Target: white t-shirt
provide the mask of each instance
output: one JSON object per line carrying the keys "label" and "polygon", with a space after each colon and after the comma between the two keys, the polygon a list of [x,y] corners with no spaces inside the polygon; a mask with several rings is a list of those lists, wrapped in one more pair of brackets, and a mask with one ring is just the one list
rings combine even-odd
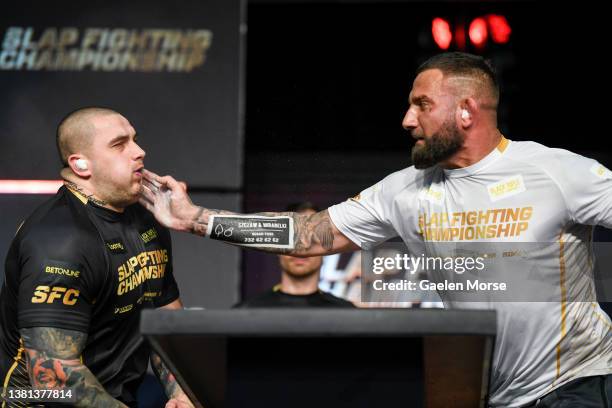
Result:
{"label": "white t-shirt", "polygon": [[493,363],[489,402],[491,406],[516,407],[529,403],[569,381],[582,377],[612,373],[612,322],[594,300],[594,283],[589,273],[593,268],[590,249],[593,224],[612,228],[612,173],[595,161],[561,149],[552,149],[533,142],[511,142],[504,138],[498,147],[479,162],[466,168],[448,170],[435,166],[421,171],[411,167],[392,174],[354,198],[329,208],[329,214],[336,227],[348,238],[363,249],[369,249],[392,237],[400,236],[409,249],[418,245],[431,247],[442,241],[461,241],[550,243],[549,252],[541,254],[538,267],[541,278],[558,287],[562,296],[559,302],[487,302],[454,304],[443,297],[448,307],[492,308],[498,311],[498,326]]}

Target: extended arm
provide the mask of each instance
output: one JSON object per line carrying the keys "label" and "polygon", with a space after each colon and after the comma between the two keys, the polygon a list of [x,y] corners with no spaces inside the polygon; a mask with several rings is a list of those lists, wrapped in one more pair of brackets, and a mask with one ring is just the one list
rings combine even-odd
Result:
{"label": "extended arm", "polygon": [[55,389],[72,388],[77,400],[74,406],[81,407],[127,407],[108,394],[98,380],[82,362],[80,357],[86,343],[87,335],[78,331],[45,327],[35,327],[20,330],[27,357],[27,364],[30,382],[33,387]]}
{"label": "extended arm", "polygon": [[[212,215],[241,215],[226,211],[208,209],[194,205],[187,194],[184,187],[170,176],[161,177],[145,170],[145,181],[140,202],[153,213],[159,222],[167,227],[204,236],[209,226],[209,222]],[[309,256],[324,255],[358,249],[356,245],[340,232],[332,222],[328,211],[324,210],[315,214],[307,215],[289,212],[269,213],[261,213],[256,215],[272,217],[279,216],[289,216],[293,221],[293,248],[272,248],[263,246],[251,245],[250,247],[268,252],[288,254],[295,256]]]}
{"label": "extended arm", "polygon": [[[162,361],[160,356],[153,351],[151,354],[151,365],[163,387],[166,394],[169,400],[165,408],[193,408],[194,406],[182,389],[174,376],[168,369]],[[178,299],[173,302],[160,308],[163,309],[178,310],[183,308],[182,302]]]}

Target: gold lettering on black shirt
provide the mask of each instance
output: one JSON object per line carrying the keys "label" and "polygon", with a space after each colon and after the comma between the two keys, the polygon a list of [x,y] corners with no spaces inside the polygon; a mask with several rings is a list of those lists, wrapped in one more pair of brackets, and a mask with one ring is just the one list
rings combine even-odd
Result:
{"label": "gold lettering on black shirt", "polygon": [[135,289],[149,279],[160,279],[165,276],[166,268],[168,261],[168,251],[165,249],[146,251],[132,257],[118,268],[119,284],[117,290],[117,294],[121,296]]}

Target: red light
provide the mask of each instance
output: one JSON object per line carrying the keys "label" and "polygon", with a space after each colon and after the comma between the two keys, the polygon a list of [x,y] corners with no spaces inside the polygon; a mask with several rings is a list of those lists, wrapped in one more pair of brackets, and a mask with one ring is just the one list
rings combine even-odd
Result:
{"label": "red light", "polygon": [[496,43],[504,44],[508,42],[510,37],[512,30],[507,20],[504,16],[491,14],[486,17],[490,27],[492,40]]}
{"label": "red light", "polygon": [[445,50],[448,49],[452,40],[452,35],[449,23],[441,18],[434,18],[432,22],[432,33],[434,40],[439,47],[440,48]]}
{"label": "red light", "polygon": [[0,194],[55,194],[60,187],[62,186],[63,182],[62,180],[0,180]]}
{"label": "red light", "polygon": [[469,37],[472,43],[478,48],[482,47],[486,43],[488,35],[487,25],[484,18],[479,17],[474,19],[470,25],[469,30]]}
{"label": "red light", "polygon": [[462,51],[466,51],[466,34],[464,24],[457,24],[455,30],[455,43],[458,49]]}

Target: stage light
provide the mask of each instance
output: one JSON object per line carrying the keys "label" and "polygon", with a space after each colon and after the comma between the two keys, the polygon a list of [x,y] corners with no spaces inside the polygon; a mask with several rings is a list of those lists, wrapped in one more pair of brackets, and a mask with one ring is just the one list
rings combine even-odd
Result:
{"label": "stage light", "polygon": [[473,45],[477,48],[482,48],[486,43],[488,37],[488,33],[487,24],[484,18],[478,17],[473,20],[470,25],[469,30],[469,38]]}
{"label": "stage light", "polygon": [[450,28],[450,24],[445,20],[438,17],[433,19],[432,24],[432,32],[433,38],[435,42],[439,48],[444,50],[448,49],[451,43],[452,39],[452,33]]}
{"label": "stage light", "polygon": [[496,14],[490,14],[482,16],[474,17],[468,25],[461,19],[451,25],[446,19],[439,17],[432,18],[431,31],[435,43],[439,49],[448,50],[453,46],[452,48],[462,51],[466,51],[470,48],[470,44],[476,51],[483,51],[487,45],[492,42],[496,44],[508,44],[512,30],[508,21],[505,16]]}
{"label": "stage light", "polygon": [[510,36],[512,30],[507,20],[504,16],[500,15],[491,14],[486,16],[486,18],[490,28],[492,41],[499,44],[504,44],[509,42]]}

